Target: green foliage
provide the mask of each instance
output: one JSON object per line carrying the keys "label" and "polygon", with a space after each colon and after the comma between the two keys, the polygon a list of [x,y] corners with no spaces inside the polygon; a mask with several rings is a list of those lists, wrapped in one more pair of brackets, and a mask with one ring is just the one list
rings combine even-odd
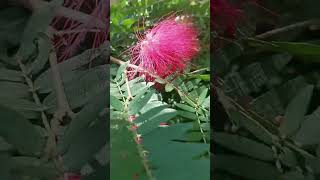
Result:
{"label": "green foliage", "polygon": [[[209,121],[210,97],[208,68],[209,62],[209,1],[193,1],[171,0],[159,1],[151,0],[127,1],[121,0],[111,5],[111,55],[124,61],[122,65],[112,64],[110,69],[111,79],[110,87],[111,135],[111,179],[116,180],[130,179],[134,178],[140,180],[147,179],[151,180],[156,179],[176,180],[189,179],[210,179],[210,163],[209,154],[210,130]],[[158,78],[153,82],[146,82],[143,77],[127,78],[125,71],[130,64],[126,62],[129,58],[127,53],[123,53],[137,41],[134,34],[143,34],[146,29],[150,28],[162,18],[173,12],[190,15],[199,29],[202,51],[194,61],[194,67],[186,69],[185,73],[177,77],[173,75],[165,79]],[[141,139],[140,143],[135,141]]]}
{"label": "green foliage", "polygon": [[[226,119],[216,119],[214,129],[213,138],[215,149],[213,161],[215,165],[216,179],[242,179],[249,180],[278,179],[285,180],[289,179],[314,180],[319,179],[319,155],[317,151],[319,147],[319,62],[319,47],[317,43],[320,37],[312,36],[320,31],[308,28],[314,24],[319,25],[318,21],[309,20],[310,16],[302,16],[299,20],[308,20],[312,24],[304,27],[286,28],[278,29],[281,31],[268,31],[275,33],[267,37],[250,33],[239,35],[240,38],[216,50],[213,54],[216,72],[221,84],[217,85],[218,102],[220,101],[227,115]],[[292,18],[302,13],[287,8],[280,11],[279,22],[275,28],[297,23],[297,19]],[[257,22],[269,22],[272,18],[259,15],[250,14],[249,16],[254,19],[248,23],[255,27]],[[300,1],[290,2],[291,5],[298,3],[301,9],[307,9],[312,7],[306,7],[311,1],[305,2]],[[281,9],[281,5],[271,1],[265,4],[273,10]],[[239,27],[240,31],[247,27]],[[220,111],[216,116],[220,117]]]}
{"label": "green foliage", "polygon": [[[1,9],[0,14],[2,14],[0,21],[2,27],[0,33],[1,40],[0,73],[0,86],[2,90],[0,97],[1,126],[0,131],[0,156],[1,162],[0,179],[38,179],[53,180],[70,171],[81,173],[85,179],[103,179],[107,176],[101,172],[106,170],[106,157],[98,156],[101,151],[107,151],[106,147],[108,126],[107,119],[109,115],[107,108],[109,100],[107,93],[109,86],[108,80],[110,76],[107,72],[108,67],[105,63],[109,49],[107,42],[97,49],[89,49],[57,65],[62,79],[63,90],[73,113],[63,114],[63,119],[57,120],[57,114],[67,110],[59,105],[53,76],[52,65],[49,61],[50,55],[54,49],[47,30],[54,16],[54,9],[61,5],[62,1],[57,0],[40,7],[30,15],[25,9],[15,7]],[[53,132],[57,141],[51,139]],[[90,171],[85,169],[89,167]]]}
{"label": "green foliage", "polygon": [[[111,108],[111,165],[112,179],[121,179],[131,177],[138,173],[139,179],[149,178],[164,179],[181,179],[197,177],[209,178],[209,161],[208,157],[202,157],[205,159],[193,159],[203,153],[208,153],[209,149],[209,138],[208,134],[209,130],[201,127],[209,120],[209,114],[208,107],[204,107],[195,103],[193,103],[194,107],[189,106],[186,102],[182,101],[178,103],[172,102],[168,104],[164,100],[161,94],[157,92],[153,89],[153,83],[146,83],[143,79],[138,77],[126,83],[124,72],[119,79],[117,71],[112,71],[115,72],[111,75],[114,79],[110,86],[111,88],[111,98],[110,102]],[[196,118],[191,121],[179,116],[178,112],[182,112],[186,107]],[[134,90],[139,92],[133,96],[132,100],[128,99],[128,91],[133,89],[138,84],[145,84]],[[138,134],[142,136],[142,144],[137,144],[134,140]],[[180,86],[173,85],[178,89],[182,89],[184,83],[180,81]],[[169,127],[164,127],[158,126],[162,123],[169,123]],[[136,118],[132,122],[128,121],[133,114]],[[153,176],[147,177],[146,171],[150,171]],[[113,68],[122,70],[122,67],[113,66]],[[137,130],[130,130],[133,126],[137,126]],[[202,99],[208,98],[207,94],[203,95]],[[119,173],[125,169],[127,174]],[[196,102],[194,99],[189,99],[190,102]],[[189,98],[185,94],[181,94],[185,98]],[[173,171],[175,175],[173,175],[167,171]],[[184,162],[189,161],[188,166]],[[204,88],[205,92],[209,91]],[[178,93],[174,94],[179,97]],[[194,135],[190,136],[191,132]],[[146,169],[146,164],[149,169]],[[189,169],[189,171],[184,170]]]}

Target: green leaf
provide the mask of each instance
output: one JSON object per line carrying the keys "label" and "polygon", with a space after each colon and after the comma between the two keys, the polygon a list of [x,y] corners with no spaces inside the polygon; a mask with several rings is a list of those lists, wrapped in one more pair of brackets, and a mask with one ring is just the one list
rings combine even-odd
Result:
{"label": "green leaf", "polygon": [[[143,122],[149,120],[160,112],[168,107],[168,105],[163,105],[159,104],[161,105],[152,108],[146,112],[143,113],[137,117],[134,121],[134,123],[138,123]],[[147,106],[149,105],[148,103]]]}
{"label": "green leaf", "polygon": [[205,88],[201,93],[198,99],[198,104],[202,105],[201,104],[205,101],[208,91],[208,88]]}
{"label": "green leaf", "polygon": [[[108,73],[106,67],[107,69],[107,67],[103,65],[90,69],[81,76],[75,79],[71,82],[64,84],[64,87],[67,98],[70,105],[72,109],[80,107],[87,103],[88,101],[98,93],[102,91],[103,91],[107,92],[108,86],[109,85],[108,80],[109,80]],[[54,91],[48,95],[45,99],[43,103],[45,105],[50,108],[48,112],[52,114],[56,106],[56,98],[55,91]]]}
{"label": "green leaf", "polygon": [[201,105],[205,108],[208,108],[206,109],[210,108],[210,96],[208,96],[203,102]]}
{"label": "green leaf", "polygon": [[[64,61],[58,64],[59,72],[60,72],[63,83],[65,84],[71,81],[79,81],[88,71],[79,70],[79,68],[89,63],[94,60],[96,61],[98,60],[97,58],[104,54],[105,51],[107,51],[108,43],[104,43],[106,44],[101,45],[101,47],[95,49],[91,49],[87,50],[82,53]],[[52,75],[51,69],[49,69],[43,73],[35,80],[34,84],[39,93],[49,93],[53,90]],[[103,72],[106,73],[105,77],[109,77],[110,73]],[[90,69],[90,71],[94,71],[94,69],[99,69],[99,67]],[[104,67],[108,68],[109,66],[110,65],[105,65]],[[103,66],[100,66],[100,68],[103,68]]]}
{"label": "green leaf", "polygon": [[286,51],[293,54],[297,55],[306,56],[310,55],[319,57],[320,55],[320,46],[315,44],[308,43],[294,42],[272,42],[272,44],[276,45],[279,49],[280,50]]}
{"label": "green leaf", "polygon": [[140,156],[134,139],[132,134],[127,127],[128,123],[124,119],[116,120],[111,119],[111,123],[110,134],[111,135],[110,142],[110,162],[112,162],[110,165],[110,179],[115,180],[121,180],[130,179],[137,174],[139,174],[140,179],[148,179],[143,166],[141,157]]}
{"label": "green leaf", "polygon": [[52,48],[53,48],[51,44],[51,40],[45,35],[41,34],[41,35],[38,41],[38,51],[39,51],[37,56],[35,60],[33,61],[31,65],[30,70],[33,73],[31,74],[36,74],[40,72],[44,67],[47,62],[48,62],[49,54]]}
{"label": "green leaf", "polygon": [[22,83],[10,82],[0,81],[0,90],[1,88],[0,98],[6,98],[10,97],[21,98],[25,98],[30,96],[29,87],[26,85]]}
{"label": "green leaf", "polygon": [[184,104],[178,103],[174,104],[181,109],[184,110],[191,112],[195,112],[196,110],[194,108]]}
{"label": "green leaf", "polygon": [[67,151],[63,156],[63,160],[64,164],[69,171],[73,171],[80,170],[89,160],[93,158],[96,153],[104,146],[107,141],[107,123],[105,119],[101,119],[103,120],[97,120],[91,123],[91,126],[87,128],[82,130],[80,134],[78,134],[72,138],[72,141]]}
{"label": "green leaf", "polygon": [[252,41],[253,41],[259,45],[273,51],[278,52],[287,52],[293,55],[301,57],[304,60],[302,61],[311,62],[319,62],[318,57],[319,59],[320,53],[320,47],[319,45],[303,42],[268,42],[259,40],[259,41],[251,39],[249,40]]}
{"label": "green leaf", "polygon": [[[135,96],[141,92],[145,91],[145,90],[149,89],[150,86],[154,84],[151,82],[145,83],[147,82],[139,82],[137,83],[131,84],[133,85],[128,87],[130,87],[131,95],[134,96]],[[122,93],[126,96],[128,96],[127,84],[125,84],[120,88],[126,92]]]}
{"label": "green leaf", "polygon": [[122,25],[127,26],[125,27],[130,28],[135,22],[135,20],[133,19],[126,19],[122,21]]}
{"label": "green leaf", "polygon": [[235,122],[241,123],[239,124],[244,127],[255,136],[262,141],[268,144],[272,144],[274,138],[277,138],[274,136],[265,128],[257,121],[249,116],[244,114],[237,111],[230,110],[230,118]]}
{"label": "green leaf", "polygon": [[140,125],[138,129],[138,133],[142,134],[143,135],[148,133],[155,129],[159,126],[161,122],[165,122],[175,117],[177,114],[176,110],[167,108],[168,109],[164,109],[151,118],[146,120]]}
{"label": "green leaf", "polygon": [[289,136],[296,132],[300,126],[301,123],[304,119],[304,115],[306,114],[307,110],[312,94],[313,90],[313,86],[309,85],[298,93],[294,99],[290,102],[287,108],[284,116],[285,120],[281,125],[279,129],[282,135]]}
{"label": "green leaf", "polygon": [[219,155],[221,154],[214,156],[213,161],[215,169],[230,173],[231,174],[239,176],[246,179],[255,180],[269,180],[273,179],[274,180],[279,179],[280,175],[280,173],[274,165],[260,161],[244,157],[237,156],[231,155]]}
{"label": "green leaf", "polygon": [[194,75],[191,77],[200,79],[202,80],[205,81],[210,81],[210,74],[202,74],[200,75]]}
{"label": "green leaf", "polygon": [[105,92],[103,92],[98,94],[93,98],[90,101],[84,108],[82,108],[80,112],[76,114],[75,119],[72,120],[68,127],[68,128],[65,133],[58,145],[59,150],[61,153],[66,151],[68,147],[72,144],[74,140],[77,136],[81,136],[81,134],[89,128],[91,124],[89,124],[93,122],[99,117],[99,113],[106,107],[107,107],[107,96]]}
{"label": "green leaf", "polygon": [[35,119],[40,117],[40,111],[45,108],[43,107],[41,107],[29,100],[23,99],[11,99],[10,97],[8,98],[0,98],[0,104],[3,104],[3,106],[8,107],[16,111],[28,119]]}
{"label": "green leaf", "polygon": [[124,74],[124,70],[127,68],[128,64],[128,62],[127,62],[123,64],[118,68],[117,73],[115,79],[115,81],[119,81],[123,74]]}
{"label": "green leaf", "polygon": [[[44,140],[39,132],[34,127],[34,126],[21,115],[10,109],[6,107],[0,106],[0,111],[1,115],[2,123],[0,127],[0,136],[2,136],[7,142],[11,144],[16,148],[22,153],[24,153],[34,155],[40,155],[44,144]],[[18,131],[20,135],[16,135]]]}
{"label": "green leaf", "polygon": [[108,173],[105,173],[109,171],[109,167],[105,166],[100,166],[100,167],[95,169],[94,172],[89,174],[90,175],[84,176],[83,180],[100,180],[107,179],[109,178]]}
{"label": "green leaf", "polygon": [[138,95],[135,97],[134,98],[128,106],[130,116],[131,115],[133,115],[139,112],[148,102],[151,98],[152,96],[155,92],[152,90],[151,90],[148,92],[144,95],[145,94]]}
{"label": "green leaf", "polygon": [[294,140],[300,144],[303,145],[308,145],[319,144],[320,142],[320,133],[319,129],[320,125],[320,107],[318,107],[311,115],[307,116],[305,120],[301,123],[301,126],[299,130],[294,137]]}
{"label": "green leaf", "polygon": [[3,81],[7,81],[22,82],[24,81],[23,77],[21,73],[21,72],[13,70],[5,69],[0,69],[0,80]]}
{"label": "green leaf", "polygon": [[110,105],[114,108],[119,111],[122,111],[124,107],[123,103],[115,97],[111,95],[110,96]]}
{"label": "green leaf", "polygon": [[194,107],[198,106],[193,102],[194,101],[190,99],[187,95],[180,91],[178,91],[179,94],[182,100],[186,102],[193,107]]}
{"label": "green leaf", "polygon": [[13,176],[26,176],[38,178],[49,179],[53,179],[58,177],[59,173],[53,162],[46,163],[39,159],[34,157],[20,156],[15,156],[17,157],[12,157],[11,162],[13,166],[11,171],[16,172]]}
{"label": "green leaf", "polygon": [[180,115],[182,117],[193,120],[198,120],[198,116],[194,113],[191,113],[187,111],[183,111],[179,110],[177,111],[178,115]]}
{"label": "green leaf", "polygon": [[256,159],[268,161],[270,161],[274,159],[274,154],[271,148],[266,145],[263,144],[247,138],[236,135],[229,134],[225,133],[215,132],[217,133],[213,133],[213,141],[225,147],[238,153],[240,153]]}
{"label": "green leaf", "polygon": [[45,33],[47,30],[51,22],[55,15],[55,11],[56,7],[62,5],[62,0],[54,0],[40,8],[36,9],[35,9],[24,30],[23,36],[21,40],[21,45],[18,54],[22,57],[26,57],[30,55],[35,47],[34,46],[34,41],[37,37],[39,33]]}
{"label": "green leaf", "polygon": [[286,165],[290,167],[296,167],[298,164],[298,160],[296,156],[296,153],[290,149],[285,147],[281,150],[284,152],[281,152],[280,157],[281,162]]}
{"label": "green leaf", "polygon": [[148,155],[148,159],[154,168],[153,173],[157,179],[174,180],[182,180],[193,179],[210,180],[210,158],[204,158],[198,159],[194,158],[205,152],[209,151],[211,145],[202,143],[186,143],[171,141],[175,139],[180,139],[185,136],[185,133],[192,127],[192,123],[181,123],[172,125],[166,128],[160,128],[151,132],[146,136],[143,137],[143,144],[145,148],[150,154]]}

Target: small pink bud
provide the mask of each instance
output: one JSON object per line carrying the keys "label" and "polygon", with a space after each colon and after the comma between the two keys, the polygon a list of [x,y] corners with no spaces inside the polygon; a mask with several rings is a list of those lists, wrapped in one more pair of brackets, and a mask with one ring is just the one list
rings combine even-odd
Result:
{"label": "small pink bud", "polygon": [[130,129],[133,130],[131,131],[137,130],[138,126],[136,125],[132,125]]}
{"label": "small pink bud", "polygon": [[141,144],[142,142],[142,138],[140,134],[137,134],[136,140],[135,138],[137,144]]}
{"label": "small pink bud", "polygon": [[159,127],[168,127],[169,125],[169,124],[165,122],[161,122],[159,125]]}
{"label": "small pink bud", "polygon": [[136,118],[136,116],[134,115],[130,115],[128,119],[129,122],[133,122]]}

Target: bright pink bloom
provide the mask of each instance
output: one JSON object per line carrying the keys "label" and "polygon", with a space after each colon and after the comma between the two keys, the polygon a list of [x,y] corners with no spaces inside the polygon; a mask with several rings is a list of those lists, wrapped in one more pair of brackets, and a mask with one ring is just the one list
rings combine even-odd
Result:
{"label": "bright pink bloom", "polygon": [[[163,78],[164,78],[174,73],[183,71],[186,65],[199,51],[200,47],[199,48],[198,32],[190,21],[186,21],[180,17],[175,17],[171,16],[157,24],[150,30],[146,31],[145,35],[141,40],[140,38],[138,42],[131,50],[131,63],[137,65],[150,72],[154,73]],[[139,75],[145,74],[148,81],[151,81],[155,79],[140,71]]]}

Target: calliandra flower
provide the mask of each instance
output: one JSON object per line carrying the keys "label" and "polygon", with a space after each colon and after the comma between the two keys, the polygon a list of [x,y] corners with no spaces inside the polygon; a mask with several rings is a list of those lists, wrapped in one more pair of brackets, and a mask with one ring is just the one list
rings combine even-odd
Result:
{"label": "calliandra flower", "polygon": [[[177,72],[181,72],[185,69],[186,65],[190,62],[192,58],[196,56],[200,49],[198,37],[198,33],[192,22],[188,20],[183,16],[172,16],[165,19],[157,24],[152,28],[145,32],[144,38],[139,38],[137,44],[130,49],[131,53],[131,58],[130,62],[140,67],[149,72],[151,72],[163,78],[168,76]],[[152,81],[155,79],[147,74],[147,73],[139,71],[139,75],[145,75],[147,81]]]}

